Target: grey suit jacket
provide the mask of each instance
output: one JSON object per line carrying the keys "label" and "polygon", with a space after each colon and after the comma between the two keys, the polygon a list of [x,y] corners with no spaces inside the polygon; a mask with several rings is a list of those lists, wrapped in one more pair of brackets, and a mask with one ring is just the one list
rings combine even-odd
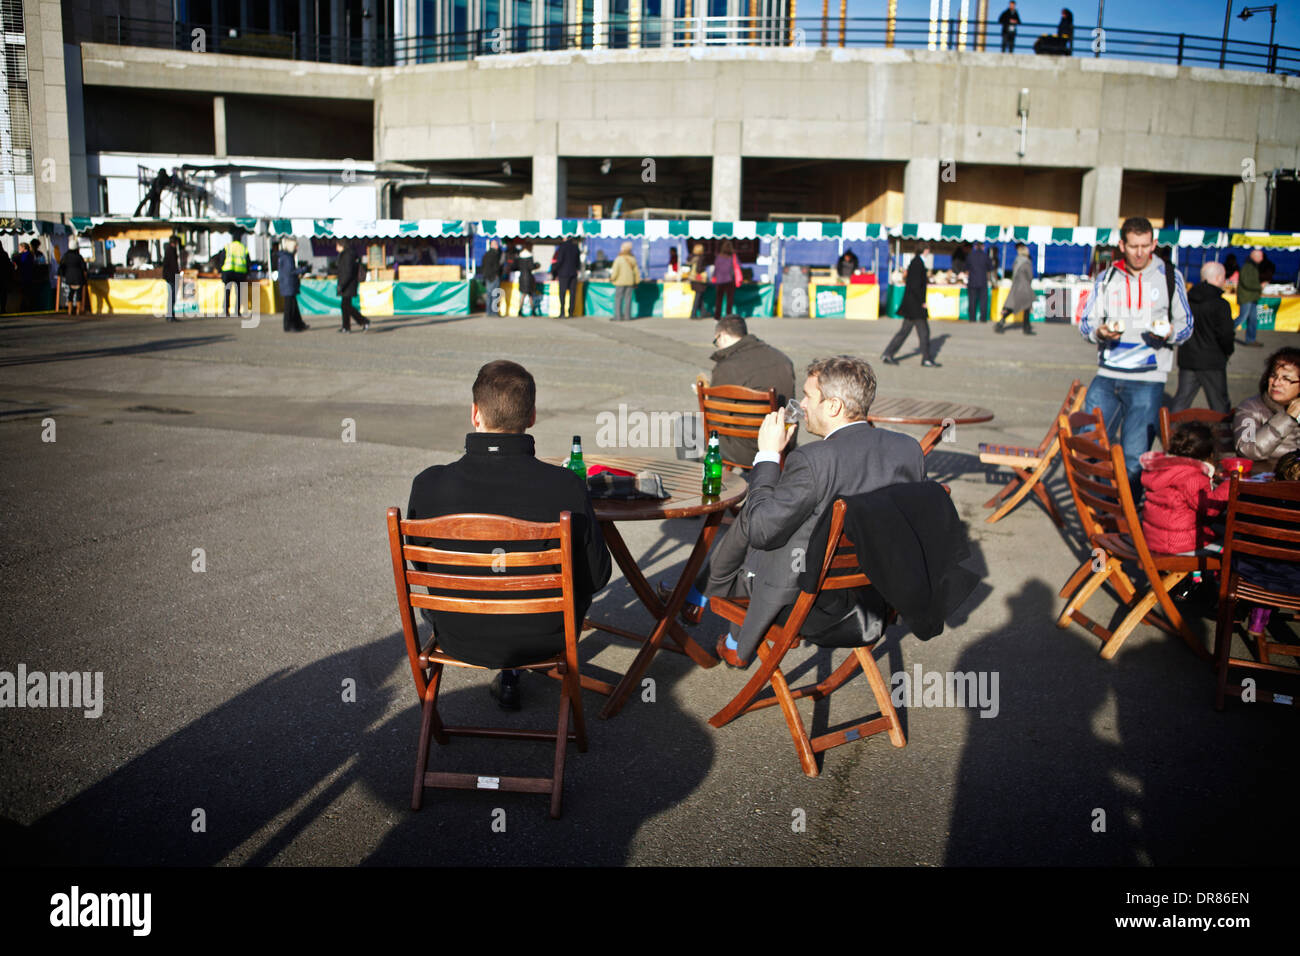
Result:
{"label": "grey suit jacket", "polygon": [[797,599],[799,575],[805,565],[810,538],[819,519],[838,496],[864,493],[898,483],[924,480],[925,464],[920,444],[909,436],[862,423],[845,426],[825,440],[796,448],[786,459],[784,471],[775,463],[765,462],[753,467],[749,493],[734,531],[743,527],[749,547],[743,568],[754,573],[750,586],[750,605],[741,632],[736,638],[742,658],[749,659],[781,609]]}

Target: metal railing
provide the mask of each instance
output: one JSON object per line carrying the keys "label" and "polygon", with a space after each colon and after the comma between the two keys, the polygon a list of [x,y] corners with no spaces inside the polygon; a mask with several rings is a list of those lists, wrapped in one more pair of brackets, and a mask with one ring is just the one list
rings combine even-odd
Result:
{"label": "metal railing", "polygon": [[[431,35],[365,39],[326,35],[215,28],[210,24],[164,21],[118,16],[100,17],[95,23],[92,40],[113,44],[373,66],[464,60],[503,54],[546,51],[715,46],[822,47],[976,50],[982,34],[986,52],[1001,51],[1000,26],[994,21],[968,21],[964,32],[956,19],[948,22],[946,29],[933,28],[929,19],[845,18],[799,17],[795,19],[738,17],[644,18],[637,22],[622,14],[604,21],[489,28]],[[1070,55],[1238,69],[1300,76],[1300,48],[1271,44],[1190,34],[1075,26]],[[1017,54],[1032,55],[1037,35],[1055,34],[1056,24],[1021,23],[1014,48]]]}

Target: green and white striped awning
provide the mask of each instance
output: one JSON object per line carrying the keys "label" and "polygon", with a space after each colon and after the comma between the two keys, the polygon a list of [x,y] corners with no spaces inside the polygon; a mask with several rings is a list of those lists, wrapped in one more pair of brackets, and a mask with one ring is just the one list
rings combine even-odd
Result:
{"label": "green and white striped awning", "polygon": [[200,228],[217,230],[239,228],[247,232],[255,232],[260,221],[257,217],[198,218],[174,218],[122,217],[107,216],[85,217],[72,216],[69,220],[71,228],[78,232],[83,232],[105,224],[146,227],[153,225],[172,228],[178,230]]}
{"label": "green and white striped awning", "polygon": [[711,239],[720,238],[753,239],[778,237],[796,239],[844,238],[849,239],[884,238],[885,231],[882,225],[865,223],[783,222],[639,219],[613,220],[573,219],[507,220],[479,220],[475,229],[479,234],[507,238],[561,238],[567,236],[585,236],[607,238],[640,237],[651,239]]}
{"label": "green and white striped awning", "polygon": [[68,229],[62,223],[50,221],[7,217],[0,217],[0,233],[7,234],[25,234],[30,233],[44,235],[56,235],[63,234]]}
{"label": "green and white striped awning", "polygon": [[[958,225],[934,223],[906,223],[889,229],[890,237],[939,241],[966,241],[1023,242],[1041,245],[1117,245],[1120,239],[1119,230],[1114,228],[1031,226],[1013,226]],[[1223,230],[1173,229],[1159,229],[1157,233],[1156,244],[1169,246],[1218,248],[1227,245],[1229,235]]]}
{"label": "green and white striped awning", "polygon": [[465,221],[432,219],[410,220],[384,219],[371,220],[351,219],[320,219],[302,220],[271,219],[270,224],[270,234],[329,236],[340,238],[382,238],[463,236],[467,233]]}

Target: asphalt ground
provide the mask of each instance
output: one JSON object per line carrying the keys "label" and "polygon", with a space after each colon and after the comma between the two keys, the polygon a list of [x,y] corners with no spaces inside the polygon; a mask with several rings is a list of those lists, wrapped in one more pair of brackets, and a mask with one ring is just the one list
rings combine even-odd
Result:
{"label": "asphalt ground", "polygon": [[[413,474],[461,455],[474,375],[483,362],[503,356],[523,363],[538,379],[538,453],[563,456],[575,432],[593,449],[599,412],[692,410],[691,379],[709,366],[711,322],[445,318],[377,319],[370,334],[335,335],[332,319],[315,318],[311,332],[286,336],[273,315],[251,330],[229,320],[21,317],[0,319],[0,549],[3,670],[103,672],[102,716],[56,708],[0,710],[0,826],[9,862],[46,864],[333,865],[371,864],[1231,865],[1287,862],[1300,846],[1294,827],[1258,820],[1270,797],[1292,793],[1296,717],[1293,707],[1233,702],[1223,714],[1212,710],[1213,672],[1176,639],[1142,626],[1110,662],[1082,627],[1056,628],[1057,591],[1083,554],[1061,470],[1049,485],[1070,521],[1062,532],[1032,500],[992,527],[981,505],[1006,478],[977,462],[980,441],[1037,444],[1072,379],[1091,377],[1095,353],[1069,325],[1040,326],[1036,338],[965,324],[933,322],[942,369],[921,369],[912,344],[897,368],[876,363],[894,323],[757,319],[751,329],[802,365],[819,354],[860,353],[877,364],[880,396],[938,397],[986,406],[997,414],[987,425],[963,426],[928,459],[968,525],[984,580],[941,636],[923,643],[897,624],[875,651],[883,672],[974,672],[998,683],[993,707],[906,706],[903,750],[880,735],[827,752],[820,778],[804,777],[778,708],[756,712],[716,731],[706,721],[743,685],[742,675],[664,652],[648,671],[654,683],[608,722],[594,716],[604,698],[587,694],[590,751],[569,750],[562,820],[550,821],[543,796],[429,790],[421,813],[408,808],[420,716],[397,618],[383,510],[405,503]],[[433,754],[434,766],[487,773],[546,773],[551,753],[545,745],[459,740]],[[653,580],[680,571],[696,532],[689,520],[623,525],[622,532]],[[466,723],[507,720],[486,693],[488,673],[455,671],[445,678],[444,713]],[[803,705],[816,730],[870,713],[871,696],[860,676],[825,705]],[[584,668],[607,679],[631,664],[633,645],[590,631],[580,645]],[[648,619],[618,571],[591,614],[644,630]],[[520,724],[553,727],[557,684],[526,674]],[[1266,350],[1239,349],[1228,369],[1233,400],[1252,394]],[[823,674],[845,651],[796,650],[795,676]],[[709,647],[724,626],[711,614],[696,633]],[[1104,593],[1088,606],[1105,620],[1117,607]],[[1266,348],[1290,337],[1264,332]],[[672,458],[665,447],[635,453]]]}

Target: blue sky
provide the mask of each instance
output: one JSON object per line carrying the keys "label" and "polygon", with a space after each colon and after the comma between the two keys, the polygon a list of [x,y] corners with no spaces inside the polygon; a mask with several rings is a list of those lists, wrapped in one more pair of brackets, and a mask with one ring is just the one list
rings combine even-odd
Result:
{"label": "blue sky", "polygon": [[[1222,35],[1227,0],[1186,0],[1136,3],[1131,0],[1110,0],[1105,4],[1104,25],[1108,27],[1218,37]],[[1017,0],[1017,6],[1024,23],[1057,23],[1062,6],[1071,8],[1077,27],[1096,25],[1098,0]],[[1267,12],[1254,16],[1244,23],[1236,17],[1245,6],[1267,5],[1258,0],[1233,0],[1229,38],[1266,43],[1269,35],[1269,17]],[[1277,0],[1278,16],[1275,43],[1294,46],[1300,45],[1296,30],[1300,23],[1300,0]],[[886,0],[848,0],[849,17],[884,17],[886,9]],[[898,17],[928,19],[930,7],[929,0],[898,0]],[[798,10],[800,17],[820,15],[821,0],[799,0]],[[989,0],[990,20],[1007,7],[1006,0]],[[960,8],[960,0],[950,0],[951,14],[956,15]],[[830,0],[831,17],[838,16],[839,2]],[[977,0],[969,0],[972,17],[977,7]]]}

